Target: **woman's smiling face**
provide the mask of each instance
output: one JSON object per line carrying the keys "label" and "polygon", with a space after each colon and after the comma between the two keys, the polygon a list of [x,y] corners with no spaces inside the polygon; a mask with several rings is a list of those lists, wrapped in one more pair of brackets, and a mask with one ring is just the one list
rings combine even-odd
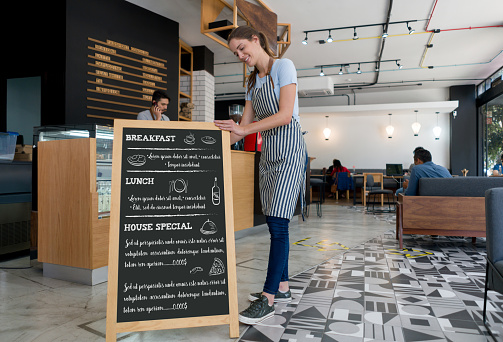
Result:
{"label": "woman's smiling face", "polygon": [[246,39],[241,39],[233,38],[229,43],[229,48],[239,60],[245,63],[250,67],[254,66],[256,63],[257,51],[260,51],[256,48],[261,48],[260,46],[258,37],[253,36],[251,41]]}

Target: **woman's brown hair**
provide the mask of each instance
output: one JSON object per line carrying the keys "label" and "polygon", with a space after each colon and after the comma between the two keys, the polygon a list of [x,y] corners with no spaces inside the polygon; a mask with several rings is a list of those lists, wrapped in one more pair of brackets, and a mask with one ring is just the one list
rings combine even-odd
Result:
{"label": "woman's brown hair", "polygon": [[[233,39],[245,39],[252,42],[253,36],[257,36],[259,40],[260,45],[263,49],[270,57],[274,57],[270,49],[268,41],[265,35],[261,32],[249,26],[239,26],[231,31],[228,37],[228,44]],[[247,86],[247,94],[255,86],[256,80],[256,76],[259,72],[256,66],[248,77]],[[266,72],[269,73],[270,69]]]}

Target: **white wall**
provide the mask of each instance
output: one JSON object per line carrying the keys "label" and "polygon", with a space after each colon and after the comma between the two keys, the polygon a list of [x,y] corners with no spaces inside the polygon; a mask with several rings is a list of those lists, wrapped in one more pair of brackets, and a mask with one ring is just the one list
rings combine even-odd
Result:
{"label": "white wall", "polygon": [[350,169],[354,166],[358,168],[385,168],[385,163],[401,163],[405,169],[413,162],[413,151],[417,146],[421,146],[430,151],[433,158],[433,162],[449,168],[449,140],[449,114],[439,114],[439,126],[443,129],[439,140],[435,140],[432,129],[436,126],[436,114],[420,115],[419,120],[421,126],[420,135],[414,138],[411,126],[415,119],[415,115],[392,115],[392,124],[395,128],[393,138],[389,139],[384,128],[389,125],[389,115],[369,116],[357,115],[351,116],[329,115],[328,126],[332,131],[330,138],[326,141],[323,134],[323,130],[326,126],[327,119],[322,114],[301,114],[300,119],[303,131],[309,131],[304,136],[310,157],[317,157],[311,163],[311,168],[321,168],[330,166],[334,158],[339,159],[343,165]]}

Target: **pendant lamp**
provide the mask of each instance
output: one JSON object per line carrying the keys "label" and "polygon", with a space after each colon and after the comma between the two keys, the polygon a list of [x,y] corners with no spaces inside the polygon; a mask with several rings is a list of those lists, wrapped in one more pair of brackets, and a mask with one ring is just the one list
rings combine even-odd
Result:
{"label": "pendant lamp", "polygon": [[323,131],[324,137],[325,135],[325,140],[329,140],[330,134],[331,136],[331,131],[329,127],[328,129],[328,116],[326,116],[326,126],[324,130]]}
{"label": "pendant lamp", "polygon": [[393,114],[389,113],[388,116],[389,114],[389,124],[386,128],[386,133],[387,131],[388,138],[392,138],[393,132],[394,132],[394,128],[391,124],[391,115]]}

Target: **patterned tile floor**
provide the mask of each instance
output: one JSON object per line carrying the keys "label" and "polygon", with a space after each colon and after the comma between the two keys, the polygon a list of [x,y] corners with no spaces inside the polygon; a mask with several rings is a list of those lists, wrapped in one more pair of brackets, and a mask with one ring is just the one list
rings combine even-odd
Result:
{"label": "patterned tile floor", "polygon": [[[482,322],[485,270],[485,239],[478,239],[474,246],[469,238],[417,236],[405,236],[403,249],[399,250],[393,229],[291,278],[290,284],[294,300],[287,304],[276,304],[276,316],[248,329],[241,335],[240,342],[321,342],[338,341],[342,342],[385,341],[492,341]],[[503,295],[490,291],[488,308],[489,319],[496,331],[498,340],[503,341]],[[389,221],[394,219],[393,214],[379,214],[377,219]],[[361,206],[349,209],[362,211]]]}

